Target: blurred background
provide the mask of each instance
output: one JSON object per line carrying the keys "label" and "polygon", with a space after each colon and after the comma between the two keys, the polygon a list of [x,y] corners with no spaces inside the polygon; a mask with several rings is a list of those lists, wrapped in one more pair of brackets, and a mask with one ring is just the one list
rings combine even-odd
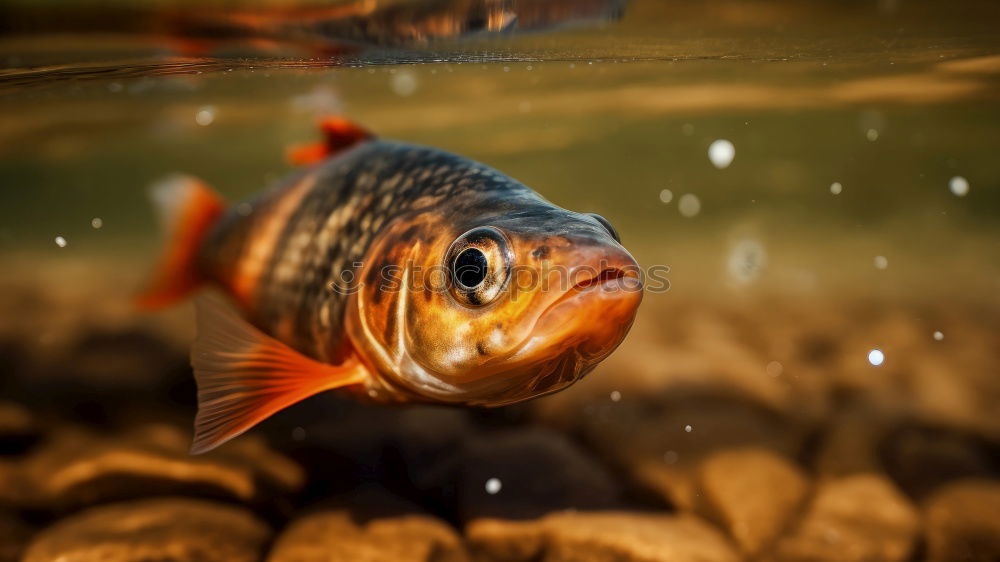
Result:
{"label": "blurred background", "polygon": [[[171,1],[8,0],[0,6],[0,531],[0,560],[548,561],[677,560],[943,561],[1000,559],[1000,168],[1000,5],[994,1],[801,1],[545,0]],[[317,138],[316,120],[340,113],[388,138],[440,147],[495,166],[564,208],[607,216],[642,266],[668,265],[669,291],[647,294],[631,334],[618,351],[586,379],[561,394],[497,410],[364,407],[327,393],[295,406],[215,453],[188,457],[195,390],[186,358],[194,327],[190,304],[157,315],[139,315],[130,304],[161,242],[146,188],[171,172],[197,175],[234,201],[248,197],[288,175],[286,147]]]}

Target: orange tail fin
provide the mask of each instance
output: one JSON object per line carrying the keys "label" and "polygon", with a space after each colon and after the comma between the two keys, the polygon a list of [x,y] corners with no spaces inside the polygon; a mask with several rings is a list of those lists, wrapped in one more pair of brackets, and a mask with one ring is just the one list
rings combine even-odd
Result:
{"label": "orange tail fin", "polygon": [[295,146],[288,150],[287,158],[293,165],[307,165],[316,163],[328,157],[348,149],[364,141],[374,138],[374,134],[360,126],[342,117],[331,117],[323,119],[320,123],[320,129],[325,138],[322,142]]}
{"label": "orange tail fin", "polygon": [[224,204],[221,198],[199,180],[185,176],[173,176],[155,185],[152,191],[152,198],[161,215],[162,222],[167,233],[166,245],[149,286],[137,299],[138,307],[149,310],[162,308],[179,300],[194,290],[205,280],[195,261],[199,248],[208,232],[224,211]]}
{"label": "orange tail fin", "polygon": [[258,330],[217,298],[201,297],[196,301],[198,334],[190,355],[198,387],[198,408],[192,454],[206,452],[239,435],[276,412],[322,391],[363,382],[369,372],[357,361],[352,359],[341,365],[324,364],[307,357]]}

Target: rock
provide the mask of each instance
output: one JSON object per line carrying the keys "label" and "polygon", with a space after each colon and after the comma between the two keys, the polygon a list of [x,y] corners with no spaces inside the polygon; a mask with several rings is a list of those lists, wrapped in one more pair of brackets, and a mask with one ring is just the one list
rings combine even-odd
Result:
{"label": "rock", "polygon": [[838,477],[861,473],[882,472],[882,464],[879,457],[879,448],[896,424],[887,413],[880,412],[870,405],[862,403],[854,403],[845,407],[832,416],[824,432],[820,437],[813,463],[815,472],[824,477]]}
{"label": "rock", "polygon": [[0,509],[5,508],[19,509],[36,507],[38,503],[38,495],[30,480],[26,478],[19,463],[15,461],[0,460]]}
{"label": "rock", "polygon": [[883,476],[872,474],[860,474],[821,482],[803,518],[795,528],[778,542],[774,557],[776,561],[846,562],[875,560],[889,562],[909,560],[919,528],[919,520],[914,508],[904,496]]}
{"label": "rock", "polygon": [[723,562],[740,560],[725,537],[711,526],[690,514],[681,516],[611,511],[607,512],[566,512],[552,514],[538,521],[522,522],[483,519],[472,522],[467,528],[466,534],[475,559],[484,562],[647,562],[667,561],[674,562]]}
{"label": "rock", "polygon": [[400,413],[391,448],[399,456],[411,485],[421,494],[432,494],[441,487],[445,480],[452,477],[458,455],[464,448],[466,443],[476,435],[468,410],[455,408],[425,407],[406,408]]}
{"label": "rock", "polygon": [[707,517],[719,522],[731,535],[744,554],[755,557],[774,541],[786,526],[805,498],[809,488],[808,480],[800,469],[780,456],[768,450],[747,448],[730,450],[712,455],[699,467],[698,478],[700,483],[702,512]]}
{"label": "rock", "polygon": [[910,427],[901,430],[887,440],[882,456],[888,473],[900,487],[912,497],[923,498],[940,486],[954,480],[970,478],[992,478],[998,473],[998,466],[988,445],[969,435],[941,429]]}
{"label": "rock", "polygon": [[30,529],[16,517],[13,515],[0,511],[0,562],[16,562],[21,560],[21,554],[30,536]]}
{"label": "rock", "polygon": [[77,430],[65,429],[25,460],[21,468],[22,475],[38,493],[41,502],[56,509],[68,509],[97,503],[157,495],[192,495],[233,499],[250,503],[269,503],[300,488],[304,479],[301,469],[289,460],[270,450],[258,439],[243,437],[205,455],[191,456],[188,452],[190,437],[172,426],[157,425],[143,427],[121,436],[101,437]]}
{"label": "rock", "polygon": [[621,491],[615,480],[602,465],[562,434],[539,428],[484,433],[469,441],[455,461],[454,479],[457,495],[458,518],[465,521],[482,517],[509,519],[535,518],[552,511],[571,508],[584,509],[606,509],[620,506]]}
{"label": "rock", "polygon": [[192,378],[186,349],[169,344],[163,338],[139,328],[126,328],[89,330],[77,334],[74,342],[47,353],[43,366],[22,381],[25,393],[31,396],[45,396],[48,403],[57,405],[63,414],[89,422],[102,424],[119,417],[137,416],[148,421],[149,412],[177,406],[175,399],[182,398],[187,405],[193,405],[194,393],[183,397],[174,396],[170,402],[164,399],[170,396],[171,386],[182,380],[190,384]]}
{"label": "rock", "polygon": [[376,562],[387,560],[402,562],[463,562],[469,559],[460,537],[451,527],[436,518],[407,509],[378,515],[365,514],[374,505],[395,504],[391,500],[387,502],[381,495],[363,494],[354,498],[351,506],[318,510],[294,520],[279,536],[268,558],[268,562]]}
{"label": "rock", "polygon": [[731,396],[694,393],[649,398],[647,402],[610,402],[593,410],[584,419],[584,434],[597,450],[627,474],[638,486],[663,503],[685,510],[693,510],[698,502],[695,471],[700,462],[715,452],[737,447],[750,446],[770,449],[787,457],[797,457],[805,429],[780,415]]}
{"label": "rock", "polygon": [[948,485],[934,493],[926,502],[924,508],[924,518],[926,530],[927,558],[929,562],[994,562],[1000,559],[1000,485],[997,481],[965,480]]}
{"label": "rock", "polygon": [[40,436],[40,430],[36,421],[29,410],[16,403],[0,401],[0,455],[5,455],[21,453],[31,445]]}
{"label": "rock", "polygon": [[271,533],[269,528],[245,509],[198,500],[170,498],[121,503],[92,508],[59,522],[35,536],[26,550],[23,562],[67,562],[97,560],[108,562],[143,562],[154,560],[161,562],[256,562]]}
{"label": "rock", "polygon": [[187,355],[183,350],[174,348],[162,338],[138,328],[130,328],[119,330],[93,331],[84,334],[71,347],[61,370],[69,378],[77,382],[83,381],[103,388],[148,393],[157,388],[165,376],[176,370],[185,370],[188,363]]}

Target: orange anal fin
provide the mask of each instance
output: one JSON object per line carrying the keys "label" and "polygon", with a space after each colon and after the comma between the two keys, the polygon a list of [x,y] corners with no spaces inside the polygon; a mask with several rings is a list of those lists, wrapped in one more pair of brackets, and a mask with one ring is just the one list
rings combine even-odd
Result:
{"label": "orange anal fin", "polygon": [[195,423],[195,436],[191,451],[195,455],[208,451],[243,433],[278,411],[325,390],[362,383],[369,373],[358,361],[351,359],[340,365],[325,364],[307,357],[260,331],[238,315],[234,309],[215,298],[202,298],[197,301],[198,336],[190,354],[198,387],[198,411]]}
{"label": "orange anal fin", "polygon": [[146,309],[157,309],[177,301],[198,287],[205,280],[197,265],[197,256],[203,240],[224,211],[224,204],[221,198],[199,180],[186,176],[173,176],[160,182],[152,188],[152,196],[167,235],[165,247],[154,272],[151,282],[147,288],[136,300],[139,307]]}
{"label": "orange anal fin", "polygon": [[316,163],[326,158],[344,151],[363,142],[375,138],[374,134],[360,126],[342,117],[330,117],[323,119],[320,123],[320,129],[324,137],[322,142],[296,146],[291,148],[288,152],[288,160],[295,165],[307,165]]}

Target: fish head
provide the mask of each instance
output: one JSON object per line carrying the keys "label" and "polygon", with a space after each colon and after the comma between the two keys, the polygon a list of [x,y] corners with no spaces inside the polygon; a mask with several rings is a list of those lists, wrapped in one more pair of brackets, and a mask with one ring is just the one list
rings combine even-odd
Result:
{"label": "fish head", "polygon": [[[526,208],[489,213],[454,221],[461,211],[428,213],[395,228],[375,247],[374,259],[364,275],[370,281],[382,279],[381,289],[368,283],[359,290],[352,313],[361,328],[357,346],[377,366],[387,384],[429,401],[494,406],[518,402],[565,388],[586,374],[622,342],[632,323],[644,292],[639,267],[609,223],[597,215],[570,212],[542,201]],[[393,283],[385,283],[387,268],[397,273]]]}

